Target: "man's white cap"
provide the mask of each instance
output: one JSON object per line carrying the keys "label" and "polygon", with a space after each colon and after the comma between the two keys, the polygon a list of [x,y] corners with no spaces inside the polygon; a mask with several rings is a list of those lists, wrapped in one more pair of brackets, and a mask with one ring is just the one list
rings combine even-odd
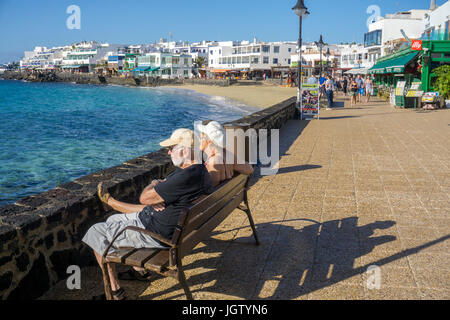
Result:
{"label": "man's white cap", "polygon": [[180,145],[191,148],[194,146],[194,134],[192,130],[184,128],[181,128],[174,131],[169,139],[163,141],[159,144],[163,147],[169,147],[177,145]]}
{"label": "man's white cap", "polygon": [[223,127],[216,121],[212,121],[207,124],[208,125],[203,125],[201,124],[196,126],[196,130],[208,136],[209,140],[210,140],[217,146],[224,149],[225,145],[224,141],[225,135],[225,131]]}

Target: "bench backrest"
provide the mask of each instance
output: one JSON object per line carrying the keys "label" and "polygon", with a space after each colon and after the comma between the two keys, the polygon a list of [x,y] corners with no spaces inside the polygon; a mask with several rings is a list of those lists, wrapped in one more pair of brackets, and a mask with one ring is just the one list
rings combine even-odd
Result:
{"label": "bench backrest", "polygon": [[170,261],[170,265],[175,265],[177,259],[180,259],[189,253],[196,245],[209,236],[210,233],[244,200],[244,196],[248,179],[247,175],[240,174],[224,182],[217,187],[211,194],[204,196],[199,199],[188,209],[181,214],[179,219],[178,226],[175,231],[172,240],[177,247],[171,250]]}

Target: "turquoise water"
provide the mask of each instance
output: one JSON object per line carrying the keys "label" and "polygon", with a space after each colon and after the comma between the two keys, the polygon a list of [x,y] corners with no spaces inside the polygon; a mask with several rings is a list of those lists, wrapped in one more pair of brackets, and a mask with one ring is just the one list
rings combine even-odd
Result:
{"label": "turquoise water", "polygon": [[32,83],[17,81],[0,80],[0,206],[12,203],[23,197],[45,191],[77,178],[124,162],[135,157],[160,149],[158,142],[170,135],[173,130],[180,127],[192,128],[194,120],[214,119],[220,121],[236,119],[254,110],[222,99],[197,94],[191,91],[171,89],[138,88],[52,83]]}

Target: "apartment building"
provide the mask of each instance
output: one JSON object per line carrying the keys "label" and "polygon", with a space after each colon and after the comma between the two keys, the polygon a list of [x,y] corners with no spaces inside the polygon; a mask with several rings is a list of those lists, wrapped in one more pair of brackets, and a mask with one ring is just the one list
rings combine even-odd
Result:
{"label": "apartment building", "polygon": [[398,12],[394,14],[388,14],[369,24],[369,31],[364,36],[364,46],[368,49],[368,53],[371,61],[375,60],[380,57],[388,54],[399,49],[403,43],[407,42],[405,35],[411,39],[416,39],[420,38],[424,31],[423,20],[430,10],[412,10],[404,12]]}
{"label": "apartment building", "polygon": [[289,67],[291,64],[291,55],[296,49],[296,43],[292,42],[271,42],[269,43],[259,42],[255,39],[253,43],[247,41],[237,42],[232,41],[226,42],[220,42],[215,46],[209,48],[209,56],[208,60],[210,70],[214,73],[214,69],[225,70],[258,71],[270,71],[272,67],[280,67],[284,66]]}
{"label": "apartment building", "polygon": [[162,78],[192,78],[192,59],[191,55],[185,54],[176,54],[165,52],[153,52],[145,55],[137,57],[138,68],[132,70],[139,75],[143,75],[158,76]]}

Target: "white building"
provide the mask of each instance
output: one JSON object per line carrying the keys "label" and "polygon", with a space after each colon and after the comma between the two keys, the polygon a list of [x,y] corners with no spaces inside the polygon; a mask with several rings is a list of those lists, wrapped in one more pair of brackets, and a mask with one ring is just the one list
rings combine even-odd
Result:
{"label": "white building", "polygon": [[269,43],[259,42],[255,39],[253,43],[247,41],[237,42],[230,41],[228,42],[219,42],[215,47],[209,47],[209,67],[214,73],[214,69],[225,70],[252,71],[270,71],[272,67],[287,67],[291,65],[291,55],[296,49],[296,43],[290,42],[271,42]]}
{"label": "white building", "polygon": [[20,62],[20,67],[23,69],[38,69],[42,70],[47,69],[53,69],[61,66],[62,61],[64,54],[64,50],[68,50],[68,47],[56,47],[52,48],[42,47],[35,47],[34,51],[24,51],[24,58]]}
{"label": "white building", "polygon": [[373,55],[369,55],[369,50],[362,44],[353,44],[349,45],[339,45],[340,49],[340,68],[345,69],[351,69],[368,68],[372,67],[375,63],[376,59]]}
{"label": "white building", "polygon": [[137,72],[143,74],[149,74],[153,76],[159,76],[163,78],[192,78],[192,59],[191,55],[185,54],[176,54],[164,52],[153,52],[137,58],[138,67],[137,68]]}
{"label": "white building", "polygon": [[369,32],[364,35],[364,46],[368,48],[368,52],[371,61],[394,51],[398,50],[402,43],[406,42],[405,36],[403,35],[402,30],[409,39],[416,39],[420,38],[423,32],[423,20],[426,14],[430,13],[430,10],[412,10],[405,12],[400,12],[393,14],[388,14],[369,24]]}
{"label": "white building", "polygon": [[424,34],[422,35],[422,39],[427,40],[450,40],[450,1],[448,1],[439,7],[438,8],[435,4],[433,0],[429,13],[425,14],[423,21],[423,28]]}
{"label": "white building", "polygon": [[82,72],[92,72],[97,64],[100,64],[106,61],[108,61],[108,57],[111,56],[117,55],[119,49],[123,48],[125,46],[116,44],[114,45],[106,44],[88,43],[84,43],[80,45],[73,45],[71,50],[65,51],[63,60],[61,65],[62,69],[69,70],[73,69],[78,70]]}

